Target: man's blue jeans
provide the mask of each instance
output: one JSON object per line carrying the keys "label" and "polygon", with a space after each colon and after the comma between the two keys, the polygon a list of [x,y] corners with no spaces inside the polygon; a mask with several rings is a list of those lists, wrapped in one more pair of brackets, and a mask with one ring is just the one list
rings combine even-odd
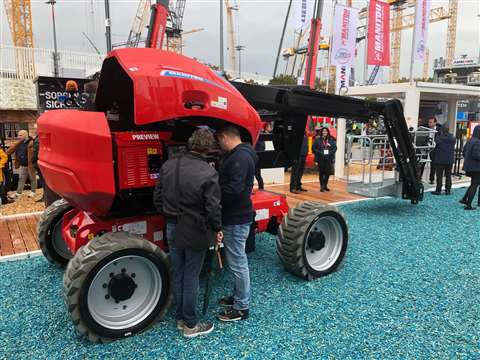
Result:
{"label": "man's blue jeans", "polygon": [[206,250],[198,251],[187,249],[176,248],[174,244],[174,240],[176,224],[167,223],[166,230],[166,235],[168,243],[170,256],[172,267],[172,279],[173,291],[176,304],[176,320],[182,320],[189,328],[193,328],[197,323],[196,309],[199,285],[199,278],[206,254]]}
{"label": "man's blue jeans", "polygon": [[247,256],[245,250],[246,241],[248,237],[251,223],[236,225],[224,225],[222,230],[225,238],[223,239],[227,263],[233,274],[234,278],[234,303],[233,308],[236,310],[245,310],[249,308],[250,294],[250,279]]}

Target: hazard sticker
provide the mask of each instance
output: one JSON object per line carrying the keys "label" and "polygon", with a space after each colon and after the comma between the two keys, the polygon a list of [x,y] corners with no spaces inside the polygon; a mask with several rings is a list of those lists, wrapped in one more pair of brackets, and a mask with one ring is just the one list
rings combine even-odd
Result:
{"label": "hazard sticker", "polygon": [[217,108],[225,110],[227,110],[228,105],[228,101],[227,98],[223,97],[218,97],[218,100],[216,101],[211,101],[211,106]]}
{"label": "hazard sticker", "polygon": [[266,209],[259,209],[256,211],[256,215],[255,220],[256,221],[262,220],[269,219],[269,210],[268,208]]}

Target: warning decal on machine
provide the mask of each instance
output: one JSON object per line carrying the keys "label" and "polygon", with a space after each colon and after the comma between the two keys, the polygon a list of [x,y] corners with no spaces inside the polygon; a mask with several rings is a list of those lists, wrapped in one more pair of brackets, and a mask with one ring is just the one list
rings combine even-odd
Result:
{"label": "warning decal on machine", "polygon": [[211,101],[211,106],[214,107],[225,110],[227,109],[228,103],[227,98],[219,96],[217,101]]}
{"label": "warning decal on machine", "polygon": [[138,221],[140,222],[136,222],[128,223],[112,227],[112,231],[114,232],[123,231],[134,234],[142,235],[147,233],[147,222],[145,221]]}
{"label": "warning decal on machine", "polygon": [[266,209],[260,209],[256,210],[256,214],[255,221],[263,220],[268,219],[269,219],[269,210],[268,208]]}

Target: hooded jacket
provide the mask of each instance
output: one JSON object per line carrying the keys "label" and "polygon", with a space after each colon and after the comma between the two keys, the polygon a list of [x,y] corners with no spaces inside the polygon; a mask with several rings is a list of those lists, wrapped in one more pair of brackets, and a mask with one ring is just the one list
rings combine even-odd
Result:
{"label": "hooded jacket", "polygon": [[238,225],[252,222],[253,216],[253,207],[250,196],[253,188],[255,165],[258,159],[256,153],[250,145],[246,144],[240,144],[232,150],[224,155],[221,162],[219,172],[220,185],[221,189],[222,221],[223,225]]}
{"label": "hooded jacket", "polygon": [[480,173],[480,126],[475,127],[473,132],[472,137],[467,143],[464,148],[463,155],[464,153],[464,164],[463,168],[467,173]]}
{"label": "hooded jacket", "polygon": [[4,173],[3,171],[5,166],[6,166],[8,159],[8,157],[6,153],[0,148],[0,186],[1,186],[4,180]]}

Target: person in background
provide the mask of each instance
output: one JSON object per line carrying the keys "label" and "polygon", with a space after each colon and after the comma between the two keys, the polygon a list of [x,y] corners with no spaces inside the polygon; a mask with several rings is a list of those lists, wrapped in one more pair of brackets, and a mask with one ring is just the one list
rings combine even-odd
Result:
{"label": "person in background", "polygon": [[7,155],[1,147],[0,149],[0,204],[5,204],[9,202],[6,195],[7,191],[6,192],[4,169],[8,161],[8,157]]}
{"label": "person in background", "polygon": [[217,171],[208,162],[207,155],[215,143],[214,135],[208,129],[199,129],[194,132],[188,142],[190,150],[186,155],[167,160],[161,168],[153,199],[154,204],[158,212],[164,216],[166,221],[166,236],[168,244],[172,269],[172,285],[176,306],[177,329],[183,332],[184,337],[190,338],[210,333],[215,328],[211,322],[198,322],[196,310],[200,274],[208,248],[215,243],[215,232],[217,242],[221,242],[223,235],[221,231],[221,219],[220,190]]}
{"label": "person in background", "polygon": [[291,170],[290,185],[290,192],[297,194],[301,192],[306,192],[307,190],[302,187],[302,182],[301,182],[305,168],[305,164],[308,151],[308,139],[305,133],[302,142],[300,151],[299,158],[293,162]]}
{"label": "person in background", "polygon": [[37,175],[32,163],[33,155],[33,140],[26,130],[20,130],[18,134],[21,139],[8,149],[7,155],[15,154],[14,167],[19,170],[19,179],[16,193],[9,198],[16,199],[22,194],[27,178],[30,178],[31,190],[28,195],[32,199],[35,195],[37,184]]}
{"label": "person in background", "polygon": [[[436,141],[437,135],[441,127],[441,125],[437,124],[437,121],[435,117],[431,117],[430,119],[429,117],[427,124],[428,128],[437,131],[437,133],[433,134],[432,137],[432,141]],[[431,161],[430,167],[429,180],[430,184],[434,184],[435,180],[435,153],[433,149],[430,153],[430,157]]]}
{"label": "person in background", "polygon": [[320,192],[329,191],[331,190],[328,187],[328,181],[330,176],[333,172],[333,164],[335,159],[336,147],[336,143],[334,139],[330,136],[330,132],[328,128],[325,127],[320,130],[320,136],[316,138],[312,147],[313,152],[315,156],[315,161],[318,167],[320,184]]}
{"label": "person in background", "polygon": [[[255,178],[257,181],[259,190],[263,190],[264,188],[264,182],[261,173],[261,169],[258,165],[258,161],[255,167]],[[255,150],[257,153],[260,152],[264,152],[265,150],[265,141],[264,141],[259,138],[255,146]]]}
{"label": "person in background", "polygon": [[234,277],[233,294],[220,299],[218,303],[226,309],[216,316],[221,321],[229,322],[248,319],[249,315],[250,293],[250,276],[247,257],[245,250],[246,244],[253,218],[254,211],[251,196],[253,186],[255,167],[258,158],[253,148],[248,144],[242,142],[239,130],[235,127],[229,126],[217,131],[217,140],[224,154],[221,160],[219,171],[219,179],[221,190],[222,220],[223,240],[227,263]]}
{"label": "person in background", "polygon": [[[478,188],[480,185],[480,126],[475,126],[471,139],[468,141],[463,150],[464,160],[463,170],[465,171],[467,176],[471,178],[471,183],[465,194],[463,198],[460,202],[465,205],[465,210],[473,210],[472,203]],[[480,197],[479,199],[479,207],[480,205]]]}
{"label": "person in background", "polygon": [[436,138],[436,146],[433,152],[435,161],[435,169],[437,181],[436,182],[436,190],[431,195],[441,195],[443,175],[445,174],[445,191],[446,195],[450,195],[452,183],[452,168],[454,161],[454,154],[456,141],[453,135],[449,133],[448,128],[444,127],[440,128],[439,132]]}

